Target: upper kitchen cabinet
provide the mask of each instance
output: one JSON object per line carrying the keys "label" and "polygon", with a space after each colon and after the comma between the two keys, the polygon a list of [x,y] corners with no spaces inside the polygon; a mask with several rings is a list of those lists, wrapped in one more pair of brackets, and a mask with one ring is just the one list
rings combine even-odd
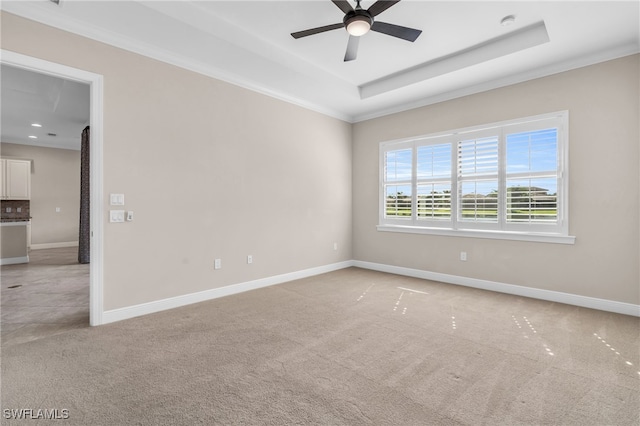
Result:
{"label": "upper kitchen cabinet", "polygon": [[1,164],[0,179],[2,179],[1,185],[2,191],[2,200],[30,200],[31,174],[31,162],[26,160],[2,159]]}

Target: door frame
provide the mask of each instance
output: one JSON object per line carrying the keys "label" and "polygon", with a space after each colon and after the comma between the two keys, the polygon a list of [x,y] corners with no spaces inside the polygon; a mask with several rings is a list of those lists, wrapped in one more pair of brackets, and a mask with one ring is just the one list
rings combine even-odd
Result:
{"label": "door frame", "polygon": [[2,49],[0,53],[0,63],[26,70],[87,84],[90,86],[90,118],[91,138],[90,161],[90,231],[91,235],[90,246],[90,325],[95,326],[103,324],[104,303],[103,272],[103,242],[104,238],[103,195],[103,76],[95,73],[52,62]]}

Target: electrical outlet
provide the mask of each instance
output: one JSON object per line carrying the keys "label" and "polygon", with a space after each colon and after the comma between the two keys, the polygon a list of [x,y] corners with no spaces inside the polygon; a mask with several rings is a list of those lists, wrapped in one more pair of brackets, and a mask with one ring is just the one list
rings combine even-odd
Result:
{"label": "electrical outlet", "polygon": [[217,270],[222,268],[221,261],[221,259],[215,259],[214,264],[214,269],[216,269]]}
{"label": "electrical outlet", "polygon": [[339,250],[338,249],[338,243],[336,242],[334,242],[333,249],[335,251]]}
{"label": "electrical outlet", "polygon": [[460,260],[463,261],[467,261],[467,252],[462,251],[461,253],[460,251]]}
{"label": "electrical outlet", "polygon": [[9,213],[13,210],[12,209],[11,207],[6,207],[6,212]]}
{"label": "electrical outlet", "polygon": [[247,258],[247,264],[252,264],[253,260],[253,259],[252,255],[248,255]]}

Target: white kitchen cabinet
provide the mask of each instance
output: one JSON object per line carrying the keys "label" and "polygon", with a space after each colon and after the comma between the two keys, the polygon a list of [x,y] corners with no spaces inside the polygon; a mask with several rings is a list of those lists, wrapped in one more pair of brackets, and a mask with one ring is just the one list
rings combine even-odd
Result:
{"label": "white kitchen cabinet", "polygon": [[26,160],[2,159],[1,164],[0,179],[2,179],[1,185],[2,191],[2,199],[7,200],[30,200],[31,178],[31,162]]}

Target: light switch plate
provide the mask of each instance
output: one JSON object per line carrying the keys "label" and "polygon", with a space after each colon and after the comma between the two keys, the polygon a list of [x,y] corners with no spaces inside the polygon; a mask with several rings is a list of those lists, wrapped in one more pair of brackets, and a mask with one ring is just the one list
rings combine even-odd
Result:
{"label": "light switch plate", "polygon": [[133,211],[127,211],[126,214],[126,221],[133,221]]}
{"label": "light switch plate", "polygon": [[110,222],[113,223],[123,223],[125,220],[125,211],[123,210],[110,210]]}
{"label": "light switch plate", "polygon": [[112,193],[111,195],[110,193],[110,204],[113,205],[123,205],[125,204],[124,199],[124,194],[116,194]]}

